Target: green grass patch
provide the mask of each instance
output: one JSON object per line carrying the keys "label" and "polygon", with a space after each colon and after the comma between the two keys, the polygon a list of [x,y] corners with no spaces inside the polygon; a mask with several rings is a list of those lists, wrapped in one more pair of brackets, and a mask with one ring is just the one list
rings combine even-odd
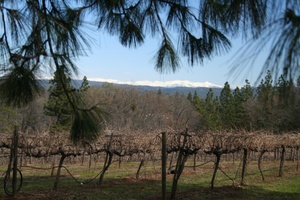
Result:
{"label": "green grass patch", "polygon": [[[82,165],[78,164],[71,164],[65,165],[68,170],[62,169],[60,178],[57,190],[53,190],[56,169],[53,177],[48,166],[33,166],[39,168],[23,167],[22,171],[24,179],[22,188],[16,199],[118,199],[161,199],[161,179],[160,174],[161,170],[159,162],[146,162],[142,168],[140,174],[140,179],[135,179],[139,162],[124,162],[120,165],[115,161],[110,167],[106,174],[102,185],[98,185],[99,174],[102,169],[103,163],[98,163],[93,165],[89,168],[87,164]],[[241,187],[239,184],[241,171],[239,163],[226,162],[222,162],[220,166],[222,170],[218,170],[214,190],[210,188],[211,179],[213,171],[213,164],[209,163],[205,165],[200,166],[193,170],[191,162],[188,162],[178,184],[177,199],[224,199],[289,199],[300,199],[300,172],[296,170],[296,163],[292,162],[286,162],[283,177],[278,177],[278,169],[279,163],[267,162],[262,165],[265,181],[263,181],[257,166],[257,162],[249,162],[246,177],[246,186]],[[167,175],[167,186],[168,196],[170,196],[173,174]],[[0,192],[0,199],[4,199],[8,198],[3,189]],[[2,189],[4,177],[3,175],[0,179]],[[5,172],[5,165],[0,170]]]}

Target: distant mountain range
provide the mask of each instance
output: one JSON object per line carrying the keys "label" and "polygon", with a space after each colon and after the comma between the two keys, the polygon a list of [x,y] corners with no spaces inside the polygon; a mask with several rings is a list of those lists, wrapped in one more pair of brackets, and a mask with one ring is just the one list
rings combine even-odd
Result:
{"label": "distant mountain range", "polygon": [[101,82],[105,82],[118,84],[125,85],[143,86],[162,87],[172,87],[170,88],[179,87],[195,87],[193,88],[199,87],[218,88],[222,88],[222,86],[211,83],[206,81],[207,82],[192,82],[187,80],[183,80],[163,81],[120,81],[112,79],[92,78],[87,79],[90,81]]}
{"label": "distant mountain range", "polygon": [[[202,98],[205,98],[210,88],[213,89],[215,96],[219,96],[220,93],[223,88],[221,86],[217,85],[208,82],[200,83],[202,82],[179,81],[169,81],[163,82],[157,81],[153,82],[147,81],[125,82],[118,81],[109,79],[88,79],[89,84],[93,87],[101,86],[105,83],[111,83],[123,87],[132,87],[137,89],[141,91],[160,91],[164,94],[168,95],[177,93],[187,95],[191,92],[193,96],[195,92]],[[40,81],[44,88],[47,89],[49,88],[49,80],[44,79]],[[82,80],[72,80],[75,87],[81,85]]]}

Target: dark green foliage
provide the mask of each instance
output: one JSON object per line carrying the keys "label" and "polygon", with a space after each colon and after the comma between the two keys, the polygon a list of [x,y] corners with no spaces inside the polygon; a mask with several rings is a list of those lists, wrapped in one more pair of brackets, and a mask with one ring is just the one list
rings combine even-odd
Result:
{"label": "dark green foliage", "polygon": [[193,93],[189,92],[187,98],[190,102],[191,104],[193,101],[193,99],[192,94]]}
{"label": "dark green foliage", "polygon": [[157,95],[161,95],[162,93],[161,89],[159,88],[157,92]]}
{"label": "dark green foliage", "polygon": [[95,141],[104,128],[105,124],[104,123],[108,118],[109,114],[105,112],[97,107],[92,107],[91,109],[87,110],[81,109],[77,109],[75,110],[70,135],[71,140],[76,144],[80,142],[91,142]]}
{"label": "dark green foliage", "polygon": [[88,81],[86,77],[84,77],[81,86],[76,90],[71,84],[71,79],[67,68],[61,67],[56,70],[53,79],[49,81],[51,85],[48,91],[49,93],[49,98],[47,103],[44,108],[45,114],[47,115],[56,117],[56,122],[52,128],[53,131],[70,131],[70,137],[72,141],[76,144],[80,142],[91,142],[95,141],[102,132],[105,126],[104,122],[108,119],[109,114],[102,110],[98,106],[94,106],[89,109],[85,109],[83,102],[83,95],[90,87]]}
{"label": "dark green foliage", "polygon": [[72,121],[72,116],[74,111],[72,106],[70,103],[67,95],[69,95],[69,98],[74,95],[75,91],[74,87],[71,86],[71,78],[66,76],[65,71],[64,73],[65,68],[60,68],[54,73],[54,77],[49,82],[51,85],[49,89],[48,90],[49,94],[49,98],[45,106],[44,107],[44,111],[46,115],[56,117],[56,121],[53,127],[51,128],[55,131],[66,131],[70,129]]}
{"label": "dark green foliage", "polygon": [[254,100],[254,90],[251,86],[249,81],[247,80],[245,81],[246,85],[243,86],[240,91],[241,93],[243,103],[244,102],[250,101]]}
{"label": "dark green foliage", "polygon": [[200,102],[200,98],[195,90],[193,97],[193,100],[192,100],[194,104],[195,105],[196,105]]}
{"label": "dark green foliage", "polygon": [[166,38],[161,44],[161,45],[157,53],[155,58],[156,62],[156,68],[159,72],[163,72],[167,69],[164,68],[164,66],[171,66],[172,71],[175,72],[177,69],[179,65],[179,58],[170,39],[168,38]]}
{"label": "dark green foliage", "polygon": [[233,121],[234,127],[237,129],[244,129],[249,131],[250,130],[249,123],[250,122],[246,108],[247,96],[244,95],[242,89],[239,89],[238,87],[234,90],[233,95],[233,113],[234,111]]}
{"label": "dark green foliage", "polygon": [[233,100],[232,105],[233,103],[233,115],[232,128],[236,129],[240,129],[244,130],[251,131],[252,126],[252,122],[251,118],[253,114],[252,112],[254,100],[254,93],[253,89],[250,85],[249,81],[247,79],[246,81],[246,85],[245,85],[240,89],[238,86],[233,92]]}
{"label": "dark green foliage", "polygon": [[297,126],[297,122],[295,122],[295,118],[299,118],[296,116],[291,115],[291,113],[294,113],[297,109],[296,104],[295,106],[296,94],[294,85],[292,82],[285,80],[284,76],[280,76],[280,77],[277,83],[274,88],[274,92],[277,98],[276,101],[276,105],[274,105],[276,110],[275,117],[277,118],[276,122],[279,130],[287,130],[290,128],[296,128]]}
{"label": "dark green foliage", "polygon": [[12,132],[14,129],[15,125],[17,121],[17,118],[18,114],[16,110],[9,107],[5,105],[0,104],[0,133]]}
{"label": "dark green foliage", "polygon": [[234,114],[233,101],[233,97],[232,92],[230,88],[230,86],[228,82],[227,81],[224,85],[223,90],[222,90],[219,98],[220,106],[220,116],[222,120],[223,125],[221,126],[226,129],[231,128],[234,121]]}
{"label": "dark green foliage", "polygon": [[233,124],[239,128],[243,127],[243,123],[245,119],[243,115],[244,115],[244,108],[242,102],[243,104],[243,98],[240,90],[238,86],[233,92]]}
{"label": "dark green foliage", "polygon": [[219,109],[219,102],[217,98],[215,97],[212,89],[210,89],[205,99],[205,104],[204,109],[205,107],[204,113],[202,116],[202,117],[206,122],[205,121],[204,126],[206,123],[207,129],[215,130],[217,130],[220,128],[221,124],[220,114]]}
{"label": "dark green foliage", "polygon": [[199,128],[206,130],[233,130],[231,129],[251,131],[258,130],[266,130],[278,133],[279,132],[286,131],[299,130],[299,117],[298,117],[300,110],[300,92],[299,87],[294,86],[293,82],[287,81],[282,77],[274,85],[270,71],[256,89],[251,86],[248,80],[246,80],[246,84],[240,88],[238,87],[231,91],[229,83],[225,83],[224,87],[219,97],[215,97],[212,88],[208,93],[205,99],[201,99],[195,94],[192,103],[200,115]]}
{"label": "dark green foliage", "polygon": [[52,131],[70,131],[70,136],[72,141],[76,144],[80,141],[91,142],[95,140],[99,134],[101,134],[104,126],[103,122],[107,120],[108,114],[96,106],[89,109],[85,109],[82,105],[83,94],[90,88],[88,81],[85,76],[79,89],[75,89],[71,84],[71,79],[68,75],[68,69],[61,67],[54,73],[54,78],[49,81],[51,85],[48,91],[49,93],[49,98],[47,103],[44,107],[45,114],[51,116],[56,117],[56,123],[52,126]]}
{"label": "dark green foliage", "polygon": [[261,82],[257,89],[256,100],[258,104],[257,108],[256,106],[257,112],[257,123],[258,127],[263,128],[269,127],[272,129],[274,121],[273,116],[274,118],[274,100],[273,85],[273,81],[272,76],[270,70],[263,81],[262,79]]}
{"label": "dark green foliage", "polygon": [[39,94],[41,90],[41,86],[39,85],[34,73],[31,69],[24,67],[13,67],[0,81],[1,85],[0,88],[0,95],[3,99],[6,104],[10,106],[19,107],[25,106],[29,103]]}
{"label": "dark green foliage", "polygon": [[81,92],[87,91],[90,87],[89,83],[86,76],[84,76],[82,82],[81,87],[80,85],[79,91],[83,91]]}
{"label": "dark green foliage", "polygon": [[275,86],[275,91],[274,91],[278,96],[278,103],[280,107],[285,108],[289,106],[293,106],[294,102],[294,100],[295,90],[293,82],[289,81],[288,81],[283,77],[285,76],[280,76],[278,81]]}
{"label": "dark green foliage", "polygon": [[[239,97],[241,98],[237,98],[242,102],[237,103],[240,107],[237,117],[238,116],[240,117],[240,121],[241,123],[239,128],[243,128],[243,129],[251,131],[252,127],[253,119],[253,109],[255,102],[254,90],[251,86],[248,80],[246,80],[246,85],[243,86],[240,90]],[[241,105],[238,104],[240,103]]]}

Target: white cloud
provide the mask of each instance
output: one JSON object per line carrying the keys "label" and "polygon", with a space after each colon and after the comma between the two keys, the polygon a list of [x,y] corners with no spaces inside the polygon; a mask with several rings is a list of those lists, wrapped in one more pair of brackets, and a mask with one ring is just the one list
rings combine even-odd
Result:
{"label": "white cloud", "polygon": [[209,88],[218,87],[222,88],[222,86],[211,83],[206,81],[207,82],[193,82],[186,80],[182,80],[164,81],[146,81],[148,80],[142,81],[120,81],[112,79],[94,78],[88,78],[89,81],[106,82],[119,84],[136,85],[150,86],[165,87],[207,87]]}

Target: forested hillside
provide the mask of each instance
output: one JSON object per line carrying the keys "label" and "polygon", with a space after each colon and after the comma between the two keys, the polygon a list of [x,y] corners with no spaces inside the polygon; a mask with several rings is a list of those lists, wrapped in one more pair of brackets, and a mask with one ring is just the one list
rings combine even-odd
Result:
{"label": "forested hillside", "polygon": [[[101,125],[104,129],[122,132],[136,132],[143,133],[173,129],[174,130],[182,130],[186,128],[193,130],[244,130],[248,131],[265,130],[277,133],[288,131],[297,131],[300,127],[300,119],[296,116],[300,111],[300,99],[299,80],[297,84],[287,81],[282,76],[278,80],[274,80],[269,72],[256,88],[253,88],[247,80],[244,86],[235,88],[231,88],[229,83],[225,83],[218,96],[214,95],[214,90],[210,89],[205,96],[200,95],[196,92],[191,92],[187,95],[179,93],[166,94],[161,90],[146,90],[142,91],[134,87],[127,87],[106,83],[99,86],[90,86],[86,78],[82,81],[81,86],[75,89],[72,85],[70,80],[68,85],[70,93],[76,93],[84,98],[88,103],[87,107],[94,105],[99,105],[107,118]],[[69,132],[72,122],[74,114],[65,94],[59,86],[57,81],[54,79],[49,82],[50,86],[48,90],[27,106],[23,108],[15,108],[9,107],[3,104],[0,108],[0,129],[2,133],[12,131],[15,124],[19,124],[21,132],[32,134],[46,132]]]}

